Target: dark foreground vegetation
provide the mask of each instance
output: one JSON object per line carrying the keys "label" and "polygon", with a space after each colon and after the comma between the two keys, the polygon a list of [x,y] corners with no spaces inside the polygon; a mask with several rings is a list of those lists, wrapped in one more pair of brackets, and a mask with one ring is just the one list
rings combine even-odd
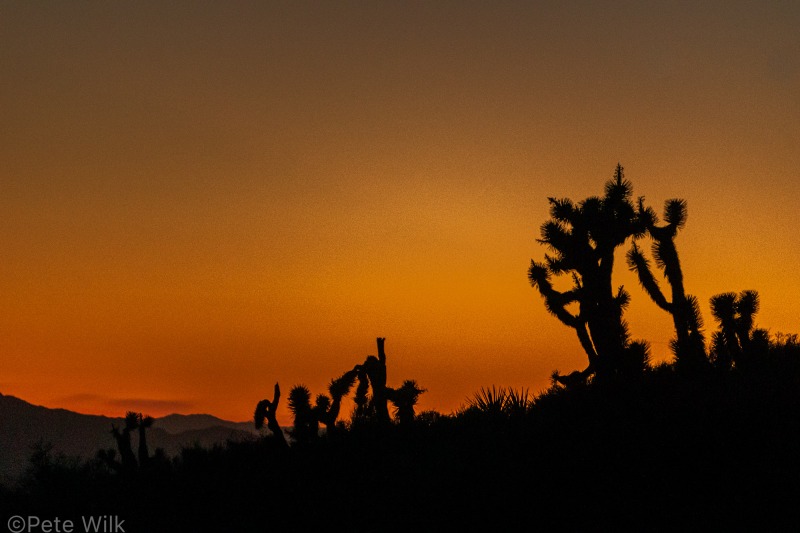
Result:
{"label": "dark foreground vegetation", "polygon": [[[34,455],[29,473],[15,486],[0,488],[3,520],[12,515],[79,520],[83,516],[113,515],[125,520],[125,531],[470,531],[516,527],[526,530],[793,530],[800,521],[800,345],[797,335],[772,335],[754,325],[759,303],[756,291],[722,293],[710,301],[716,328],[707,342],[697,299],[686,292],[674,237],[686,222],[686,203],[679,199],[666,202],[663,224],[641,198],[636,202],[619,166],[604,195],[579,202],[551,199],[551,220],[542,225],[542,243],[550,249],[543,262],[532,262],[528,278],[544,299],[548,310],[576,333],[589,365],[569,374],[554,373],[552,388],[534,397],[522,390],[481,389],[455,414],[414,411],[422,389],[412,379],[395,388],[389,385],[384,339],[378,338],[378,353],[332,380],[327,393],[315,396],[301,384],[290,389],[286,401],[295,418],[287,440],[276,414],[281,398],[280,387],[256,406],[254,424],[265,428],[263,437],[212,448],[186,448],[175,459],[149,453],[146,436],[150,418],[130,412],[123,428],[112,428],[118,449],[101,451],[95,460],[82,463],[52,456],[45,448]],[[647,341],[631,339],[623,315],[631,295],[611,285],[615,249],[631,241],[627,267],[636,272],[646,295],[673,318],[673,362],[652,366]],[[655,263],[670,289],[664,293],[640,244],[649,238]],[[354,389],[355,408],[347,422],[339,420],[341,401]],[[556,290],[553,280],[564,274],[572,281],[568,290]]]}
{"label": "dark foreground vegetation", "polygon": [[763,365],[745,372],[712,370],[688,379],[666,365],[645,372],[639,380],[620,383],[594,383],[569,390],[555,387],[530,402],[523,393],[483,390],[467,409],[450,416],[422,412],[409,426],[355,426],[286,448],[273,436],[211,449],[189,448],[174,460],[159,460],[126,475],[110,470],[102,459],[77,465],[39,454],[28,476],[15,488],[2,490],[4,514],[71,517],[94,514],[118,515],[126,521],[126,531],[273,531],[277,530],[390,531],[449,529],[476,530],[478,526],[589,530],[621,527],[634,530],[772,529],[797,525],[800,515],[800,346],[794,342],[775,346]]}

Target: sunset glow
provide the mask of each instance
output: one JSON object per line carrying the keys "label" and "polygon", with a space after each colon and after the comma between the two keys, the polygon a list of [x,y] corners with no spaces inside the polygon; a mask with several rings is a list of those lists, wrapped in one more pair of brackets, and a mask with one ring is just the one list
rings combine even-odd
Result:
{"label": "sunset glow", "polygon": [[[546,252],[535,240],[548,214],[548,196],[580,199],[599,194],[620,161],[635,191],[660,213],[669,197],[688,200],[689,221],[676,240],[688,291],[700,298],[707,331],[714,329],[707,299],[723,291],[759,290],[762,306],[756,323],[775,332],[800,332],[800,301],[797,199],[800,194],[800,4],[709,2],[704,7],[626,2],[603,8],[589,3],[407,3],[135,2],[41,3],[18,1],[0,6],[0,58],[3,117],[0,132],[0,241],[4,255],[0,267],[0,392],[50,407],[118,416],[132,409],[156,416],[172,413],[204,413],[245,421],[274,385],[306,384],[314,394],[375,351],[375,337],[386,337],[389,385],[413,378],[426,390],[420,408],[451,412],[483,385],[547,388],[551,371],[584,368],[587,362],[574,334],[549,315],[525,276],[529,263]],[[619,255],[614,275],[633,295],[627,315],[633,337],[650,340],[655,360],[668,359],[672,320],[649,300]]]}

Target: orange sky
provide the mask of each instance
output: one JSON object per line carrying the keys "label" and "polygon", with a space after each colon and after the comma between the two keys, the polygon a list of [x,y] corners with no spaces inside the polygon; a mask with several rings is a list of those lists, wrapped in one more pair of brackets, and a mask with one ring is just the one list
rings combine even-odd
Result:
{"label": "orange sky", "polygon": [[[449,412],[484,384],[543,389],[553,369],[569,371],[586,365],[573,333],[548,315],[525,275],[530,260],[545,253],[534,241],[547,214],[547,196],[582,198],[599,193],[619,160],[636,188],[659,212],[665,199],[679,196],[689,201],[689,221],[678,240],[688,291],[700,296],[709,330],[708,297],[722,291],[757,289],[763,298],[758,324],[774,331],[800,332],[796,201],[800,189],[800,6],[796,2],[615,3],[422,2],[418,3],[118,2],[47,3],[18,0],[0,5],[0,162],[0,246],[0,391],[43,405],[117,415],[131,408],[153,414],[204,412],[235,420],[248,420],[257,401],[271,395],[272,384],[306,383],[314,393],[375,350],[375,336],[387,336],[390,385],[412,377],[429,390],[421,406]],[[650,339],[656,358],[667,357],[672,320],[650,302],[620,262],[617,275],[634,296],[627,316],[634,336]]]}

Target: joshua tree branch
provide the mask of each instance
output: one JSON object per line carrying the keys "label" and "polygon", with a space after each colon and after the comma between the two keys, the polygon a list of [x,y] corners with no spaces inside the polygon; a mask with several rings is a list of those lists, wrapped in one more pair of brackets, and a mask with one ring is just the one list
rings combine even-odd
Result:
{"label": "joshua tree branch", "polygon": [[637,274],[641,285],[654,302],[661,308],[666,311],[671,313],[673,312],[672,305],[666,299],[657,281],[651,272],[649,260],[643,255],[636,244],[634,243],[627,255],[627,260],[629,269]]}

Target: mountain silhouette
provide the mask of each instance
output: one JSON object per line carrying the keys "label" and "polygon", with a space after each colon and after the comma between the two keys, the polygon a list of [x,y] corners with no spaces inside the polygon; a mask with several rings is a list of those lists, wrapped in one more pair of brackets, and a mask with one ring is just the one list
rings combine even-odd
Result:
{"label": "mountain silhouette", "polygon": [[[94,458],[98,450],[115,447],[114,440],[110,432],[111,424],[122,425],[124,419],[103,416],[82,414],[63,409],[55,409],[34,405],[13,396],[0,394],[0,451],[0,481],[10,481],[22,474],[28,466],[28,460],[38,443],[52,445],[52,453],[73,457]],[[172,414],[155,420],[152,427],[148,432],[148,439],[151,449],[162,448],[168,456],[176,455],[182,447],[197,444],[207,447],[230,440],[240,441],[252,438],[256,435],[251,422],[236,423],[205,414],[189,415]]]}

